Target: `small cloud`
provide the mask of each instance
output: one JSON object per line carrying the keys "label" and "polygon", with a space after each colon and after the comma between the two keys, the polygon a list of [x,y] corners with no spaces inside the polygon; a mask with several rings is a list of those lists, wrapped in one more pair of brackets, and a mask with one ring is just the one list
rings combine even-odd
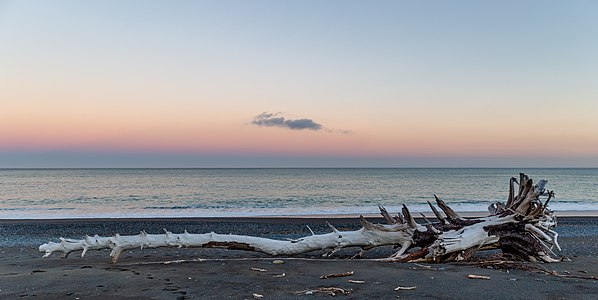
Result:
{"label": "small cloud", "polygon": [[305,118],[301,119],[286,119],[279,114],[281,113],[269,113],[265,112],[256,116],[251,123],[258,126],[271,127],[279,127],[286,128],[294,130],[303,130],[305,129],[317,131],[324,129],[322,125],[310,119]]}
{"label": "small cloud", "polygon": [[350,130],[346,130],[340,129],[338,130],[334,130],[330,132],[332,132],[342,134],[350,134],[354,133]]}

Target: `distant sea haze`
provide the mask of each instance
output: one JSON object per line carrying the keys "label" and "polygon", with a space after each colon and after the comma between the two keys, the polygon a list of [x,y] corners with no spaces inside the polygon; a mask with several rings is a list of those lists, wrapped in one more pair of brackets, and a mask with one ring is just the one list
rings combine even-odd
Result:
{"label": "distant sea haze", "polygon": [[547,189],[555,191],[556,197],[549,205],[555,211],[598,211],[598,169],[493,169],[475,168],[470,169],[366,168],[312,168],[307,169],[4,169],[0,170],[0,219],[91,218],[215,217],[258,216],[291,216],[377,213],[377,205],[384,205],[390,212],[398,211],[404,203],[414,212],[429,211],[426,201],[434,201],[433,193],[437,195],[458,211],[485,211],[492,201],[506,201],[509,179],[523,172],[535,180],[548,179]]}

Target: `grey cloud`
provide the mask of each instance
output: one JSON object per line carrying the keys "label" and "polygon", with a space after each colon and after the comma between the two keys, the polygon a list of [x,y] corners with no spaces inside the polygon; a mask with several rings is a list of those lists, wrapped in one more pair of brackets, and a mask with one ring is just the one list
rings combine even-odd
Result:
{"label": "grey cloud", "polygon": [[285,120],[284,124],[289,128],[292,129],[304,129],[319,130],[323,127],[319,124],[310,119],[298,119],[296,120]]}
{"label": "grey cloud", "polygon": [[323,129],[322,125],[310,119],[305,118],[301,119],[286,119],[279,114],[281,113],[269,113],[265,112],[256,116],[251,123],[258,126],[273,127],[279,127],[286,128],[294,130],[302,130],[306,129],[318,131]]}

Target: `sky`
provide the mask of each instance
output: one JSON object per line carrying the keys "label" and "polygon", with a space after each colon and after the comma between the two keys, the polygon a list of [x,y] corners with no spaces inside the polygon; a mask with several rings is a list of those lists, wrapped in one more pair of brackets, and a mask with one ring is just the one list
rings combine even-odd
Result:
{"label": "sky", "polygon": [[598,167],[598,1],[225,1],[0,1],[0,168],[98,167]]}

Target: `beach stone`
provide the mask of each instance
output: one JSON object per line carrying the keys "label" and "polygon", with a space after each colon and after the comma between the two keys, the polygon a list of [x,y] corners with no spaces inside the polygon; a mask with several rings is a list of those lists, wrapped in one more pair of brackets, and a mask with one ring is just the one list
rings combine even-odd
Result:
{"label": "beach stone", "polygon": [[284,261],[282,260],[276,260],[272,261],[272,264],[284,264]]}

